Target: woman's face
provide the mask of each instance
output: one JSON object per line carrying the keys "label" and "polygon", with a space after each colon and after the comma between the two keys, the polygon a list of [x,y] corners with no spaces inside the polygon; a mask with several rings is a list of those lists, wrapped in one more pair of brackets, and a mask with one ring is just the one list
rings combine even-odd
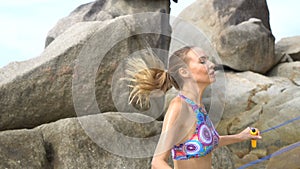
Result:
{"label": "woman's face", "polygon": [[215,64],[208,60],[208,57],[202,49],[198,48],[193,48],[187,53],[188,61],[187,65],[188,65],[189,72],[191,73],[193,80],[194,80],[198,83],[204,83],[209,84],[213,83],[216,79],[215,78],[215,72],[214,70]]}

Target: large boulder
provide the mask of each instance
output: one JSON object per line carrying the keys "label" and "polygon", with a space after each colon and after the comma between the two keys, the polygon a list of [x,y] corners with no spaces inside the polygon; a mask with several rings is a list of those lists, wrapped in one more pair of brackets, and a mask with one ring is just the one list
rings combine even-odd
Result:
{"label": "large boulder", "polygon": [[216,43],[216,48],[222,61],[222,64],[226,65],[234,69],[239,71],[243,71],[248,70],[260,73],[265,73],[277,63],[281,59],[274,57],[274,39],[272,33],[268,29],[264,27],[262,22],[260,20],[252,18],[237,25],[233,25],[229,27],[223,31],[219,34],[219,38]]}
{"label": "large boulder", "polygon": [[281,148],[278,152],[283,152],[281,153],[277,153],[272,156],[271,157],[266,167],[266,169],[276,169],[289,168],[294,169],[299,168],[300,164],[299,157],[300,152],[299,141],[298,143],[292,144],[289,146]]}
{"label": "large boulder", "polygon": [[[145,124],[138,123],[128,120],[127,117],[134,117],[140,119],[149,119],[149,117],[138,114],[130,113],[103,113],[105,114],[93,115],[84,117],[64,119],[53,123],[43,125],[30,130],[22,130],[6,131],[0,132],[0,151],[0,168],[12,168],[16,169],[31,168],[55,168],[59,169],[98,168],[108,169],[115,168],[133,168],[146,169],[150,168],[151,160],[151,156],[140,158],[136,158],[130,157],[132,152],[145,147],[154,147],[149,150],[153,155],[157,141],[157,139],[145,146],[123,144],[122,140],[117,137],[116,133],[122,133],[124,137],[130,137],[138,139],[149,138],[160,134],[162,123],[152,119],[152,122]],[[128,152],[128,156],[107,151],[106,147],[98,143],[107,142],[107,140],[111,140],[110,146],[121,147],[124,153]],[[90,129],[83,127],[87,124],[83,122],[89,122],[89,127],[93,127],[94,133],[89,133]],[[97,137],[97,134],[101,134],[102,137]]]}
{"label": "large boulder", "polygon": [[225,146],[223,147],[217,148],[214,152],[213,150],[212,159],[212,169],[220,169],[224,168],[229,169],[233,169],[234,167],[234,161],[231,155],[231,153],[227,146]]}
{"label": "large boulder", "polygon": [[205,34],[207,38],[217,50],[222,61],[218,64],[223,64],[236,70],[243,71],[247,71],[249,70],[260,73],[265,73],[279,61],[280,57],[275,57],[274,48],[275,39],[271,32],[269,21],[269,13],[266,1],[265,0],[259,1],[255,1],[241,0],[237,1],[233,0],[224,1],[212,0],[198,0],[188,7],[179,15],[179,19],[175,20],[173,26],[174,28],[173,35],[179,34],[183,31],[188,32],[189,30],[176,29],[183,26],[187,22],[193,24]]}
{"label": "large boulder", "polygon": [[[55,39],[73,25],[79,22],[92,21],[103,21],[112,19],[121,16],[131,14],[146,12],[159,12],[170,13],[170,2],[167,0],[159,0],[153,1],[137,0],[133,1],[121,0],[96,0],[93,2],[88,3],[80,6],[70,13],[70,15],[66,17],[59,20],[55,27],[50,30],[47,36],[45,45],[46,47]],[[164,25],[169,28],[169,26],[166,20]]]}
{"label": "large boulder", "polygon": [[291,122],[272,130],[271,130],[263,134],[264,140],[262,146],[266,148],[270,154],[280,149],[281,147],[289,145],[299,141],[300,137],[300,131],[295,129],[300,127],[300,123],[296,121],[292,122],[294,118],[299,118],[300,105],[298,104],[300,100],[300,92],[299,87],[292,87],[294,88],[289,88],[285,90],[272,99],[269,103],[263,106],[263,110],[258,121],[255,125],[262,130],[266,130],[278,125],[287,122]]}
{"label": "large boulder", "polygon": [[41,132],[36,130],[26,130],[24,129],[22,130],[6,131],[0,132],[0,158],[1,162],[0,164],[0,168],[6,169],[11,168],[19,169],[28,168],[48,168],[49,165],[48,160],[47,151],[45,148],[45,143],[42,136]]}
{"label": "large boulder", "polygon": [[[161,48],[160,44],[162,43],[160,34],[168,35],[168,32],[163,32],[161,24],[162,20],[161,13],[156,13],[124,16],[102,22],[98,21],[92,22],[82,22],[75,25],[66,31],[52,42],[39,57],[24,62],[14,63],[0,69],[0,130],[19,128],[30,128],[45,123],[68,117],[85,115],[116,110],[111,93],[112,78],[119,63],[134,52],[144,49]],[[163,59],[168,58],[163,55],[158,55]],[[97,104],[96,107],[90,106]]]}
{"label": "large boulder", "polygon": [[248,72],[234,73],[230,72],[226,74],[227,82],[226,80],[225,95],[226,98],[224,111],[222,119],[230,119],[234,117],[238,117],[238,114],[252,109],[257,105],[267,104],[273,98],[287,88],[294,86],[287,78],[277,78],[279,77],[270,78],[253,72],[247,71]]}
{"label": "large boulder", "polygon": [[233,0],[222,1],[214,0],[197,0],[192,4],[182,11],[178,16],[186,21],[187,21],[192,23],[200,29],[210,38],[208,39],[213,39],[214,36],[218,36],[221,31],[225,28],[232,25],[237,25],[252,18],[257,18],[261,20],[263,24],[267,29],[271,30],[269,20],[269,13],[266,1],[265,0],[259,1],[253,1],[241,0],[237,1]]}
{"label": "large boulder", "polygon": [[74,109],[72,98],[72,79],[74,67],[74,61],[79,53],[84,44],[94,32],[98,30],[104,24],[101,22],[90,22],[88,23],[80,23],[71,28],[67,31],[47,48],[39,57],[22,62],[14,62],[0,69],[0,108],[0,130],[3,130],[19,128],[29,128],[52,121],[63,118],[74,116],[76,116]]}
{"label": "large boulder", "polygon": [[276,55],[289,57],[289,59],[291,59],[295,61],[300,61],[300,36],[296,36],[292,37],[283,38],[279,41],[278,41],[275,46],[276,51]]}
{"label": "large boulder", "polygon": [[298,61],[296,62],[292,62],[282,63],[273,68],[269,73],[270,76],[276,76],[285,77],[289,79],[294,83],[297,85],[300,85],[300,62]]}
{"label": "large boulder", "polygon": [[[269,101],[264,104],[257,105],[250,110],[237,114],[236,117],[229,119],[226,124],[222,120],[222,128],[220,125],[218,129],[227,131],[228,134],[235,134],[250,126],[258,127],[262,133],[263,140],[258,140],[256,149],[250,148],[250,140],[228,146],[231,152],[237,168],[253,161],[274,153],[281,156],[275,157],[267,163],[263,163],[259,165],[255,165],[254,168],[259,168],[260,165],[265,166],[274,166],[275,159],[283,159],[285,155],[280,154],[280,148],[291,145],[299,141],[299,131],[294,129],[299,128],[299,114],[300,107],[298,103],[299,101],[300,92],[299,87],[293,86],[286,86],[282,91],[273,96]],[[295,165],[294,161],[288,164],[278,160],[277,164],[281,166],[285,164],[285,168],[291,168]]]}

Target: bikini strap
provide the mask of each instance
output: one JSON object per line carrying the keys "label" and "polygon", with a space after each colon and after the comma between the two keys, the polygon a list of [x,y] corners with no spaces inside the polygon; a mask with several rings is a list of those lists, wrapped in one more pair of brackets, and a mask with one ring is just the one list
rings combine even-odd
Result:
{"label": "bikini strap", "polygon": [[[193,111],[197,113],[197,110],[202,113],[206,115],[207,114],[206,110],[202,107],[200,107],[193,101],[185,96],[181,94],[178,94],[181,98],[185,100],[191,107],[193,110]],[[200,110],[201,108],[201,112]]]}

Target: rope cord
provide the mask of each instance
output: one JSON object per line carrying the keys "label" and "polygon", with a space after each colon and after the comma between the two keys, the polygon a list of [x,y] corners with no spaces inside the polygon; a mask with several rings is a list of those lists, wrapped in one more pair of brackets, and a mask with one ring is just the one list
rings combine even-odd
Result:
{"label": "rope cord", "polygon": [[[244,169],[262,162],[268,160],[272,157],[274,157],[284,153],[288,151],[298,147],[300,146],[300,142],[297,142],[280,150],[275,152],[272,154],[266,156],[260,159],[253,161],[238,168],[239,169]],[[261,134],[271,131],[284,126],[298,120],[300,120],[300,116],[297,117],[292,119],[291,119],[282,123],[278,125],[265,130],[261,131]]]}

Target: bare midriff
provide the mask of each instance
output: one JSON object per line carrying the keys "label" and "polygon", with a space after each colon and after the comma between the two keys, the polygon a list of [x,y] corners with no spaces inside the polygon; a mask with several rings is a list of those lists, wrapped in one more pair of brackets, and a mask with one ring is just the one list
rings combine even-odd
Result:
{"label": "bare midriff", "polygon": [[211,153],[207,155],[199,158],[193,158],[186,160],[173,160],[174,164],[174,169],[211,169],[212,167],[212,153]]}

